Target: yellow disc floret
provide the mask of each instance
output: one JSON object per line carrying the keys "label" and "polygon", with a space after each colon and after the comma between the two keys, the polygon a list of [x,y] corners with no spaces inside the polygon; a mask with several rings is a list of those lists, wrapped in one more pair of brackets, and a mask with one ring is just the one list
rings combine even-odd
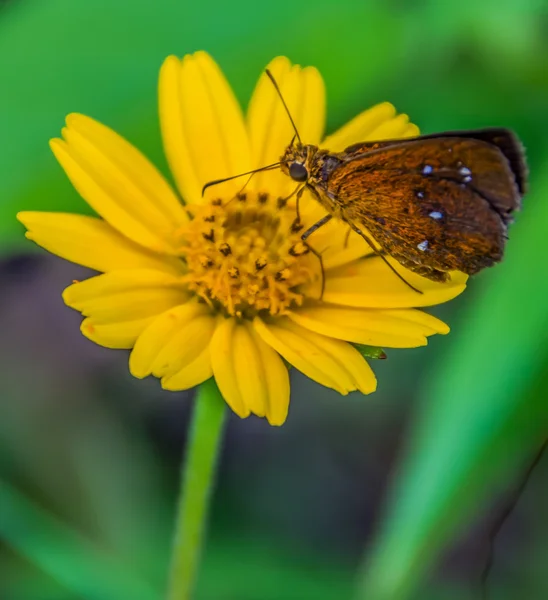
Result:
{"label": "yellow disc floret", "polygon": [[299,237],[303,226],[298,221],[296,209],[282,199],[275,199],[265,193],[241,193],[228,202],[218,199],[201,206],[192,206],[192,219],[189,225],[181,234],[184,244],[181,248],[181,254],[187,265],[188,271],[185,280],[189,288],[204,300],[231,315],[251,318],[260,313],[275,315],[285,314],[291,307],[302,305],[303,295],[299,291],[299,286],[321,276],[319,260]]}

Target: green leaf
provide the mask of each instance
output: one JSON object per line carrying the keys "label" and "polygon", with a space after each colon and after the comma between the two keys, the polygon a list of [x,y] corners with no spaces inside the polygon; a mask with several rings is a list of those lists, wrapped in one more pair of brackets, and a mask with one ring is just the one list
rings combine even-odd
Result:
{"label": "green leaf", "polygon": [[118,557],[95,544],[52,514],[48,512],[8,483],[0,480],[0,533],[3,541],[20,554],[39,567],[62,585],[84,598],[101,598],[107,600],[117,600],[122,597],[133,598],[137,600],[155,600],[158,596],[158,591],[128,564],[121,563]]}
{"label": "green leaf", "polygon": [[352,344],[360,353],[364,358],[375,359],[380,359],[384,360],[388,357],[382,348],[368,345],[355,343],[356,344]]}
{"label": "green leaf", "polygon": [[546,399],[546,382],[540,384],[543,367],[548,363],[548,312],[546,308],[548,285],[544,248],[548,229],[548,175],[531,187],[535,191],[525,198],[525,210],[511,230],[506,261],[492,272],[486,273],[470,287],[483,286],[477,300],[453,327],[453,342],[443,362],[434,369],[421,394],[423,401],[416,418],[398,477],[392,489],[390,502],[373,552],[366,562],[360,588],[360,598],[380,600],[403,600],[411,597],[444,548],[484,507],[489,496],[517,477],[518,469],[524,469],[538,449],[548,429],[548,403]]}

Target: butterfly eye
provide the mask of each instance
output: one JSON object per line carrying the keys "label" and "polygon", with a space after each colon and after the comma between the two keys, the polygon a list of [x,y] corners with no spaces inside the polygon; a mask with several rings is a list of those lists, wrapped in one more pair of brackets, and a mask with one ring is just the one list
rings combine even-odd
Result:
{"label": "butterfly eye", "polygon": [[300,163],[295,162],[290,165],[289,170],[289,174],[291,178],[298,182],[303,182],[307,181],[308,177],[308,172],[305,166]]}

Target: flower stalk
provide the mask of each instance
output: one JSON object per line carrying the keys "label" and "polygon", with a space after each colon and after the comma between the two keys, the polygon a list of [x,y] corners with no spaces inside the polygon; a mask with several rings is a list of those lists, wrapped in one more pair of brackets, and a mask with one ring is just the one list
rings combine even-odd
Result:
{"label": "flower stalk", "polygon": [[226,405],[213,378],[205,382],[199,387],[192,419],[190,436],[181,473],[181,484],[177,506],[172,556],[166,600],[190,600],[196,582],[208,516],[209,503],[214,483],[226,412]]}

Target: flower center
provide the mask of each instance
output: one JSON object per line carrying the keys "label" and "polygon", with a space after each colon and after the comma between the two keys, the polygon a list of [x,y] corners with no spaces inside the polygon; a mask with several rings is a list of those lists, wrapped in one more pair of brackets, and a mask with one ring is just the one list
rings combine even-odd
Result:
{"label": "flower center", "polygon": [[181,252],[189,270],[184,278],[189,288],[208,303],[222,309],[229,315],[251,318],[259,313],[275,315],[285,314],[292,306],[300,306],[304,298],[298,287],[322,276],[319,259],[301,239],[302,225],[298,222],[295,208],[282,199],[276,199],[265,193],[241,193],[227,203],[218,199],[202,206],[190,206],[193,216],[189,225],[182,234],[183,244]]}

